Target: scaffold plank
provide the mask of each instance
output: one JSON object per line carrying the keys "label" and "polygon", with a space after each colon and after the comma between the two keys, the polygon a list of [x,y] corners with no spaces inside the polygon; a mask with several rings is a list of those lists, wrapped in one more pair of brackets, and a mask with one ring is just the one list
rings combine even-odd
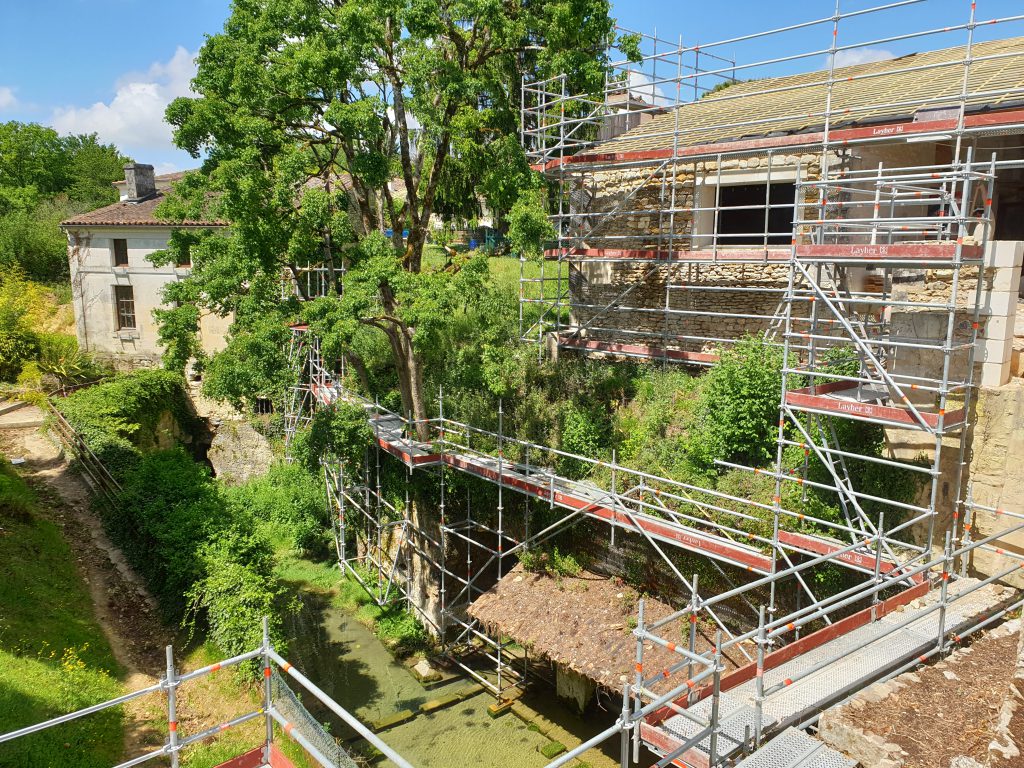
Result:
{"label": "scaffold plank", "polygon": [[[921,429],[921,424],[909,408],[865,402],[857,397],[859,388],[858,382],[840,381],[814,385],[786,392],[785,403],[798,409],[879,421],[887,425]],[[965,416],[964,408],[960,408],[941,415],[942,430],[951,430],[961,427]],[[921,418],[930,429],[939,429],[940,413],[920,412]],[[877,393],[871,392],[872,397],[877,397]]]}
{"label": "scaffold plank", "polygon": [[[928,592],[929,584],[924,582],[900,594],[805,637],[765,657],[763,683],[767,695],[763,707],[764,722],[778,723],[778,727],[786,727],[804,722],[859,689],[935,649],[940,625],[939,590]],[[1009,591],[995,585],[982,585],[975,579],[968,578],[950,582],[942,626],[947,636],[953,636],[969,628],[981,616],[1005,602]],[[738,702],[757,707],[756,665],[751,664],[723,676],[720,689]],[[654,749],[671,751],[672,736],[666,733],[665,725],[676,713],[667,707],[647,717],[647,726],[660,732],[657,740],[648,742]],[[705,699],[711,691],[704,687],[699,696]],[[676,705],[687,706],[684,697]]]}
{"label": "scaffold plank", "polygon": [[887,244],[802,244],[792,248],[779,249],[749,248],[714,248],[671,251],[648,249],[577,248],[546,249],[544,254],[547,259],[574,258],[597,261],[658,261],[691,263],[787,263],[794,257],[808,261],[945,263],[954,261],[958,254],[962,261],[977,261],[983,259],[984,249],[981,245],[950,242],[908,242]]}
{"label": "scaffold plank", "polygon": [[788,728],[754,753],[737,764],[737,768],[855,768],[858,762],[835,750],[804,732],[794,728]]}

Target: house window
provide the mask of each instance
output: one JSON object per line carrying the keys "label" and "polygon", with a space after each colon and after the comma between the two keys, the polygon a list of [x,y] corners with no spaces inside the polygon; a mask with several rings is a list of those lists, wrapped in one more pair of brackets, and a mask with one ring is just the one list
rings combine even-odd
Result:
{"label": "house window", "polygon": [[133,286],[114,286],[114,292],[118,330],[127,330],[136,328],[136,321]]}
{"label": "house window", "polygon": [[187,268],[191,266],[191,253],[190,255],[191,244],[185,243],[178,248],[175,264],[177,268]]}
{"label": "house window", "polygon": [[[769,190],[767,184],[746,184],[721,187],[719,193],[716,235],[719,246],[724,247],[743,245],[789,245],[792,237],[795,188],[794,183],[772,183]],[[766,219],[766,200],[770,205]]]}
{"label": "house window", "polygon": [[112,239],[113,249],[113,263],[115,267],[128,267],[128,251],[126,239]]}

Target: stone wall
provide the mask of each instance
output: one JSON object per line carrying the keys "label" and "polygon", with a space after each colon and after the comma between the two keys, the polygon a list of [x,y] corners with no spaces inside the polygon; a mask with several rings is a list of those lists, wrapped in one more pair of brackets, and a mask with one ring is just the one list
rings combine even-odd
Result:
{"label": "stone wall", "polygon": [[[1024,514],[1024,389],[1024,380],[1015,379],[1010,383],[999,388],[983,389],[979,396],[970,467],[971,487],[974,501],[982,505]],[[976,539],[992,535],[1023,522],[1018,518],[978,511],[974,521],[973,534]],[[981,574],[992,575],[1012,567],[1015,560],[990,551],[976,549],[971,566]],[[1024,557],[1024,531],[1017,531],[998,544],[1000,548]],[[1024,574],[1011,579],[1016,586],[1024,587]]]}
{"label": "stone wall", "polygon": [[570,274],[573,325],[586,328],[585,336],[595,339],[660,344],[668,335],[670,347],[697,351],[714,345],[714,338],[732,339],[748,334],[762,334],[771,324],[771,318],[779,313],[784,290],[788,283],[788,266],[783,264],[683,264],[657,267],[640,261],[627,263],[585,262],[573,267]]}

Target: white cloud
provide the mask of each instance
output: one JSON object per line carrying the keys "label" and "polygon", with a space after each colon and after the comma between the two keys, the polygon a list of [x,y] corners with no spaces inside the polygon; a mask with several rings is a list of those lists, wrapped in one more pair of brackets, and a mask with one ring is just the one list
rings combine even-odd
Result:
{"label": "white cloud", "polygon": [[672,105],[672,101],[666,95],[661,84],[655,85],[652,77],[640,72],[628,71],[628,88],[633,97],[639,97],[649,104],[665,107]]}
{"label": "white cloud", "polygon": [[[864,47],[838,51],[835,55],[835,65],[837,68],[880,61],[895,58],[896,54],[887,50]],[[828,56],[824,65],[828,67]]]}
{"label": "white cloud", "polygon": [[196,68],[194,61],[196,54],[180,46],[167,62],[154,62],[145,73],[129,73],[121,77],[115,85],[115,94],[109,102],[98,102],[86,107],[71,106],[55,109],[50,123],[60,133],[97,133],[101,141],[115,143],[118,148],[144,162],[147,152],[172,150],[171,129],[164,121],[164,112],[171,99],[192,94],[189,83],[195,74]]}
{"label": "white cloud", "polygon": [[174,162],[158,162],[154,164],[154,171],[155,175],[160,175],[178,172],[186,169]]}
{"label": "white cloud", "polygon": [[0,110],[9,109],[14,108],[18,103],[18,101],[14,94],[12,87],[6,86],[0,86]]}

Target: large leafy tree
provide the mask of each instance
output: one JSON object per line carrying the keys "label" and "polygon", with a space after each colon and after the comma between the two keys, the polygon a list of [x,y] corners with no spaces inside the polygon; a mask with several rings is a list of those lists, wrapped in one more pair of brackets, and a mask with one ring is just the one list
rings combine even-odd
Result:
{"label": "large leafy tree", "polygon": [[121,155],[114,145],[100,143],[95,134],[61,136],[53,129],[37,124],[12,121],[0,124],[0,268],[8,270],[18,268],[31,278],[42,280],[65,279],[68,270],[66,238],[59,228],[60,221],[73,214],[115,202],[118,196],[111,183],[123,177],[123,167],[130,159]]}
{"label": "large leafy tree", "polygon": [[[331,324],[340,351],[358,366],[357,340],[361,330],[377,330],[388,338],[405,409],[417,419],[425,417],[420,360],[432,326],[450,316],[450,279],[461,273],[457,267],[425,276],[424,249],[432,216],[469,216],[485,202],[498,216],[537,198],[535,181],[517,140],[520,77],[568,73],[573,91],[585,91],[603,84],[606,49],[614,34],[607,0],[235,0],[223,33],[208,38],[199,55],[194,98],[178,98],[166,111],[178,145],[196,156],[208,155],[202,171],[184,182],[164,211],[173,217],[216,216],[232,223],[227,236],[209,236],[192,245],[193,283],[172,288],[176,302],[201,301],[218,312],[238,311],[240,299],[261,276],[300,275],[308,263],[322,264],[326,283],[339,294],[351,294],[330,311],[317,308],[317,322]],[[237,313],[237,333],[251,333],[252,323]],[[298,279],[299,296],[308,299],[306,281]],[[281,309],[261,304],[261,316]]]}

